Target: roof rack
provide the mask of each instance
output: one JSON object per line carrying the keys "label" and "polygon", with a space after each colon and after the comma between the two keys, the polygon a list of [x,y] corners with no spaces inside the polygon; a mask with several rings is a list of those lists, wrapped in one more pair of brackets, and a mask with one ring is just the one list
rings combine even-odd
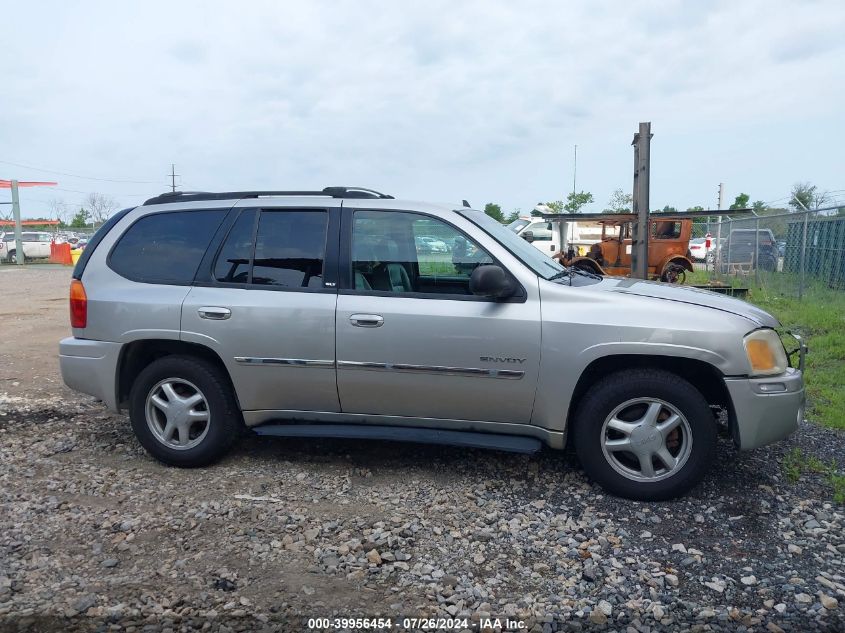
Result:
{"label": "roof rack", "polygon": [[256,198],[274,196],[320,196],[336,198],[362,198],[393,199],[393,196],[369,189],[358,187],[348,187],[336,186],[334,187],[327,187],[320,191],[244,191],[222,192],[185,192],[181,191],[167,192],[146,200],[143,205],[163,204],[165,203],[178,202]]}

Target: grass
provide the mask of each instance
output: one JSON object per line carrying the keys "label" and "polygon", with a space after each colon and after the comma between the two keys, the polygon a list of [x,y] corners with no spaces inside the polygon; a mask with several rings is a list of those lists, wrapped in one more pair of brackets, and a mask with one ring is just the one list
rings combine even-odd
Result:
{"label": "grass", "polygon": [[[749,287],[748,301],[766,310],[778,318],[784,328],[802,336],[811,351],[807,354],[804,378],[807,391],[808,407],[807,418],[823,426],[841,430],[845,428],[845,292],[831,289],[817,282],[810,281],[800,301],[797,296],[798,281],[794,276],[786,274],[762,275],[760,285],[755,285],[754,279],[723,278],[724,284]],[[782,468],[788,480],[794,484],[802,475],[809,473],[820,475],[831,489],[834,502],[845,505],[845,475],[839,472],[835,461],[826,462],[812,455],[806,455],[798,448],[793,448],[782,461]],[[709,274],[700,270],[687,275],[687,284],[706,284],[709,280]]]}
{"label": "grass", "polygon": [[809,287],[800,301],[795,297],[783,295],[766,288],[752,289],[749,298],[751,302],[772,313],[780,320],[785,329],[791,330],[803,336],[810,350],[806,359],[805,382],[807,389],[810,419],[830,428],[845,429],[845,293],[818,285]]}
{"label": "grass", "polygon": [[[753,279],[743,280],[743,284],[749,287],[748,301],[770,312],[780,320],[784,329],[792,331],[802,336],[810,349],[806,359],[805,377],[808,399],[808,418],[824,426],[837,429],[845,429],[845,292],[830,289],[820,283],[810,283],[804,292],[802,300],[797,299],[797,281],[789,275],[766,275],[761,286],[754,286]],[[705,284],[708,280],[708,273],[698,271],[687,276],[687,284]],[[730,285],[738,285],[736,278],[731,278]]]}
{"label": "grass", "polygon": [[782,464],[782,468],[788,480],[792,483],[796,483],[801,476],[806,473],[811,473],[822,475],[832,489],[832,496],[835,503],[845,504],[845,475],[838,474],[836,461],[825,462],[812,455],[804,455],[800,448],[795,448],[784,457]]}

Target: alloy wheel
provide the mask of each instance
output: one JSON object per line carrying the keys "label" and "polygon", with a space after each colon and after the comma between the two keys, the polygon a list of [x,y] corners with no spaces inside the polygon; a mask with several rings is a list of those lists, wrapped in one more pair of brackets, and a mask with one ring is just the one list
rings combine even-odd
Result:
{"label": "alloy wheel", "polygon": [[145,415],[147,424],[154,437],[161,443],[169,448],[177,450],[188,450],[200,444],[208,433],[211,418],[208,403],[204,395],[192,382],[179,378],[168,378],[158,382],[148,393],[145,406]]}
{"label": "alloy wheel", "polygon": [[614,470],[630,480],[648,482],[663,480],[680,471],[690,456],[693,440],[690,424],[682,413],[671,404],[659,399],[646,397],[629,400],[617,406],[605,419],[601,432],[602,451],[605,458]]}

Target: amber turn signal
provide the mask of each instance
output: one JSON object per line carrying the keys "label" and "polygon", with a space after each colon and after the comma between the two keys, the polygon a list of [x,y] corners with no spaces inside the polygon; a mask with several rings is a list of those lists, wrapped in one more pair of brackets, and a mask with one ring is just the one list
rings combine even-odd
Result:
{"label": "amber turn signal", "polygon": [[752,367],[756,371],[767,371],[772,369],[776,366],[774,355],[768,343],[762,340],[749,340],[746,345],[748,357]]}

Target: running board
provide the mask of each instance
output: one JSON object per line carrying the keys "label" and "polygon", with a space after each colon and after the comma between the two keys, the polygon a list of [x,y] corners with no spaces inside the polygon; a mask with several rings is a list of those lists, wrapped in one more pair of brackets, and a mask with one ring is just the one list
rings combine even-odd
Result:
{"label": "running board", "polygon": [[537,438],[522,436],[400,426],[312,424],[266,424],[251,428],[257,435],[288,437],[339,438],[380,440],[443,445],[496,450],[529,454],[537,453],[543,445]]}

